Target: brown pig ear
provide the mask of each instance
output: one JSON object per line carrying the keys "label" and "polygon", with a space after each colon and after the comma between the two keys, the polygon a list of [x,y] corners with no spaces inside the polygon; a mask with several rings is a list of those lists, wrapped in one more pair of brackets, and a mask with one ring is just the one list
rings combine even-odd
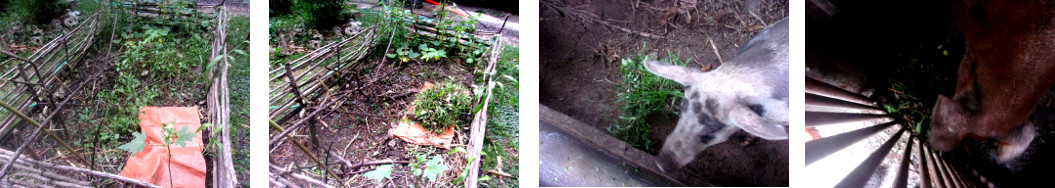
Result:
{"label": "brown pig ear", "polygon": [[746,106],[740,105],[742,106],[737,107],[730,111],[729,118],[735,122],[734,124],[739,126],[742,129],[749,133],[761,138],[769,140],[783,140],[788,138],[788,133],[782,125],[770,122],[767,121],[752,111]]}
{"label": "brown pig ear", "polygon": [[688,67],[673,65],[657,61],[650,61],[645,64],[645,68],[650,72],[659,76],[676,81],[684,85],[690,85],[694,80],[694,76],[703,72]]}

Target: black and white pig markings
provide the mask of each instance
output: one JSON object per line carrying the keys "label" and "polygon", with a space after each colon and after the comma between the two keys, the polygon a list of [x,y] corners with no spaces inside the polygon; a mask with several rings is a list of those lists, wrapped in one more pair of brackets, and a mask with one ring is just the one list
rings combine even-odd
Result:
{"label": "black and white pig markings", "polygon": [[655,61],[648,62],[645,66],[652,73],[685,85],[685,97],[681,105],[681,116],[674,131],[666,138],[657,162],[659,170],[668,171],[680,168],[695,159],[696,155],[709,146],[726,141],[730,135],[741,129],[758,137],[770,140],[782,140],[788,138],[788,84],[788,20],[784,19],[759,32],[742,47],[737,56],[711,71],[704,72],[699,69],[673,65]]}

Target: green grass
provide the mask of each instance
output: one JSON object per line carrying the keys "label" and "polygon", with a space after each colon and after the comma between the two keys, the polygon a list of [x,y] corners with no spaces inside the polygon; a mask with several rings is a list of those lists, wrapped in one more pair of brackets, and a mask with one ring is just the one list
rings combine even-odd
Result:
{"label": "green grass", "polygon": [[[647,118],[658,115],[669,119],[674,117],[670,116],[678,113],[676,106],[677,99],[683,96],[683,86],[677,82],[654,75],[645,69],[644,63],[656,57],[643,52],[647,49],[643,44],[642,51],[621,61],[620,70],[623,77],[617,101],[624,113],[619,117],[621,124],[612,125],[607,128],[610,134],[637,148],[650,152],[658,151],[660,142],[653,141],[649,137],[651,133],[651,128],[647,122]],[[663,61],[677,65],[685,65],[688,60],[682,61],[674,55],[668,52],[668,58]]]}
{"label": "green grass", "polygon": [[[498,164],[497,157],[502,156],[502,171],[519,178],[518,154],[519,150],[519,81],[519,48],[515,46],[507,46],[503,49],[498,62],[495,80],[497,84],[493,91],[492,102],[489,107],[488,129],[485,141],[482,169],[487,170],[492,169],[497,171]],[[492,180],[480,182],[482,187],[518,187],[517,180],[505,181],[505,184],[498,184],[497,177],[491,177]]]}
{"label": "green grass", "polygon": [[245,40],[249,33],[249,17],[240,15],[231,17],[229,21],[227,43],[229,51],[239,50],[245,53],[243,54],[228,52],[235,57],[230,63],[228,75],[229,86],[231,90],[232,114],[232,125],[248,124],[248,119],[243,119],[243,117],[248,117],[249,109],[249,76],[250,72],[249,53],[249,41]]}

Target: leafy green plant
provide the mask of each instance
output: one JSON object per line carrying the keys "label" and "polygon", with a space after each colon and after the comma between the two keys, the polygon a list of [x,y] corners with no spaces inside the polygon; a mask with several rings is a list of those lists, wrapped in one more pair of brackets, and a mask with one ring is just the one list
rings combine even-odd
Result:
{"label": "leafy green plant", "polygon": [[134,132],[132,134],[134,138],[133,140],[128,143],[121,145],[118,149],[124,150],[129,152],[135,155],[142,151],[144,149],[145,145],[146,135],[140,132]]}
{"label": "leafy green plant", "polygon": [[390,176],[393,169],[393,165],[391,164],[384,164],[386,165],[381,165],[376,168],[372,171],[364,173],[364,176],[370,179],[372,179],[379,183],[385,178],[391,177]]}
{"label": "leafy green plant", "polygon": [[390,58],[397,58],[397,57],[403,62],[407,62],[411,60],[411,59],[415,59],[420,57],[420,54],[406,47],[402,47],[395,50],[395,53],[387,54],[386,55]]}
{"label": "leafy green plant", "polygon": [[[647,151],[655,152],[657,142],[650,140],[651,129],[646,120],[651,115],[662,115],[677,114],[676,101],[683,95],[681,84],[655,75],[645,70],[644,63],[650,61],[655,56],[645,54],[646,46],[643,45],[641,52],[628,58],[621,60],[620,70],[623,78],[616,102],[620,104],[624,113],[619,117],[621,124],[612,125],[607,128],[612,135],[625,141],[629,144]],[[676,56],[668,52],[667,62],[678,65],[684,65],[689,60],[683,61],[679,60]]]}
{"label": "leafy green plant", "polygon": [[422,175],[430,180],[430,181],[435,182],[439,175],[440,175],[450,168],[446,167],[448,166],[442,164],[443,160],[441,156],[436,155],[428,161],[425,166],[426,167],[423,171]]}
{"label": "leafy green plant", "polygon": [[[442,7],[435,10],[436,19],[420,18],[406,10],[400,9],[393,9],[375,16],[368,14],[364,14],[364,24],[371,25],[377,25],[383,36],[391,35],[394,39],[382,38],[378,44],[387,44],[391,41],[395,50],[384,55],[390,58],[399,58],[403,63],[415,59],[420,59],[426,62],[433,62],[448,58],[460,58],[471,64],[481,61],[481,57],[485,52],[485,46],[478,44],[472,34],[475,29],[476,19],[457,20],[448,18],[449,9]],[[442,35],[426,36],[411,33],[405,29],[412,25],[421,24],[432,25]],[[386,50],[387,45],[378,45],[381,51]],[[469,42],[461,41],[467,39]]]}
{"label": "leafy green plant", "polygon": [[421,58],[425,60],[427,62],[430,60],[437,60],[441,58],[446,58],[446,51],[439,49],[431,48],[426,44],[422,44],[418,46],[420,47],[419,48],[422,52]]}
{"label": "leafy green plant", "polygon": [[417,99],[413,102],[414,112],[414,117],[427,129],[439,132],[448,125],[458,126],[464,124],[470,116],[470,108],[472,105],[472,98],[468,90],[463,86],[449,82],[444,82],[430,89],[427,89],[418,94]]}

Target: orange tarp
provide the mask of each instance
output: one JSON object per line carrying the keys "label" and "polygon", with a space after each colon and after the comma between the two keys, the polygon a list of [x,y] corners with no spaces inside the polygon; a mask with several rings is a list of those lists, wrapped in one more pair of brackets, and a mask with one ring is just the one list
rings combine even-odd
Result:
{"label": "orange tarp", "polygon": [[[174,128],[178,131],[185,126],[191,126],[186,129],[193,132],[200,127],[200,117],[197,108],[191,107],[143,107],[139,112],[140,128],[147,138],[144,150],[129,158],[120,175],[147,182],[164,187],[170,187],[170,178],[168,169],[169,155],[161,136],[164,124],[175,122]],[[201,140],[201,133],[197,133],[197,137],[193,139],[182,148],[177,144],[172,144],[171,176],[175,187],[205,187],[206,163],[201,153],[204,146]]]}
{"label": "orange tarp", "polygon": [[[451,143],[453,142],[454,132],[454,126],[452,125],[444,129],[443,133],[439,134],[432,131],[427,130],[421,126],[418,122],[414,122],[404,115],[404,116],[392,130],[390,130],[393,135],[404,141],[420,145],[430,145],[440,147],[446,149],[450,149]],[[435,86],[434,84],[426,82],[420,91],[422,92]],[[408,114],[413,114],[413,105],[409,110]]]}

